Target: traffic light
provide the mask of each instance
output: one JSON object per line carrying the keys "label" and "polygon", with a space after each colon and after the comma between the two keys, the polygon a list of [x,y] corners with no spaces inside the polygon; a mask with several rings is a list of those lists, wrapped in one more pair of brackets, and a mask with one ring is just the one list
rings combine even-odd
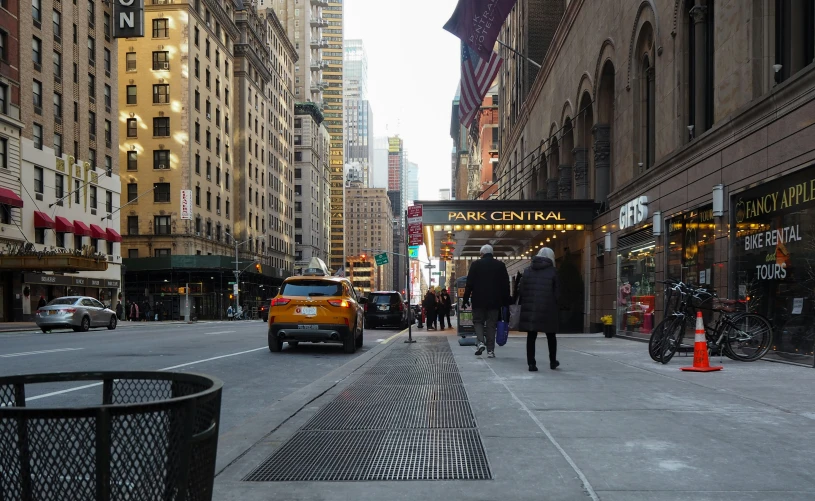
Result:
{"label": "traffic light", "polygon": [[233,298],[233,294],[230,293],[229,295],[229,299],[232,300]]}
{"label": "traffic light", "polygon": [[364,254],[362,254],[361,257],[362,260],[365,260],[366,259],[366,255]]}
{"label": "traffic light", "polygon": [[260,263],[256,263],[255,266],[257,273],[262,274],[262,268]]}
{"label": "traffic light", "polygon": [[184,287],[180,287],[178,291],[179,294],[182,295],[186,294],[186,288]]}

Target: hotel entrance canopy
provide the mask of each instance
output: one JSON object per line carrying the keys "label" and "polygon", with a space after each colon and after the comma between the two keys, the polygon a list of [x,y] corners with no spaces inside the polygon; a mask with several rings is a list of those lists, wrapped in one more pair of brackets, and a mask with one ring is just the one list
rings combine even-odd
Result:
{"label": "hotel entrance canopy", "polygon": [[445,200],[441,201],[415,201],[423,206],[424,241],[429,256],[438,257],[449,232],[453,233],[452,259],[469,259],[478,258],[480,249],[485,243],[493,246],[495,258],[516,258],[550,240],[564,237],[568,233],[589,230],[599,207],[593,200]]}

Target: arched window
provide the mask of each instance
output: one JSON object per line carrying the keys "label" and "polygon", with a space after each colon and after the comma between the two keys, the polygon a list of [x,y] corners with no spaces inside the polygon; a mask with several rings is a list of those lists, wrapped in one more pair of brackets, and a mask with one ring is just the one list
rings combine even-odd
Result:
{"label": "arched window", "polygon": [[654,165],[655,157],[655,69],[650,62],[650,58],[646,55],[643,60],[643,75],[644,95],[643,110],[644,114],[643,118],[645,127],[644,141],[645,145],[644,156],[644,167],[646,170]]}
{"label": "arched window", "polygon": [[655,141],[656,123],[655,104],[656,100],[655,91],[655,75],[654,33],[652,24],[646,21],[641,26],[635,47],[636,77],[633,90],[634,118],[633,150],[634,154],[634,176],[641,175],[655,164]]}
{"label": "arched window", "polygon": [[773,68],[776,83],[780,83],[796,73],[815,60],[815,5],[812,0],[775,0],[775,35],[774,39],[775,47],[775,60]]}
{"label": "arched window", "polygon": [[714,122],[714,25],[715,18],[714,11],[714,0],[686,0],[685,9],[684,37],[683,44],[686,55],[686,71],[688,75],[686,94],[689,132],[687,136],[689,140],[700,135],[710,128]]}

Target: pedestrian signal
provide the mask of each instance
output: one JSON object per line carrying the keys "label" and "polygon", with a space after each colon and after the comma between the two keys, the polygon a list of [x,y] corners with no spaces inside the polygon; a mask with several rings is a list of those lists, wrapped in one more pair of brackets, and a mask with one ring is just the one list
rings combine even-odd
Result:
{"label": "pedestrian signal", "polygon": [[180,295],[181,294],[186,294],[186,288],[184,287],[180,287],[178,291]]}

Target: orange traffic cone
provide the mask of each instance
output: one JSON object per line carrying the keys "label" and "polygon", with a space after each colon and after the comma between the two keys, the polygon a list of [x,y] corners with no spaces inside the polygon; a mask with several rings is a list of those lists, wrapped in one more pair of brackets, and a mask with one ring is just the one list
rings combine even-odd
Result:
{"label": "orange traffic cone", "polygon": [[696,326],[695,331],[694,359],[692,367],[681,367],[681,371],[704,372],[708,372],[722,370],[722,366],[710,367],[709,362],[708,351],[703,320],[701,312],[697,312]]}

